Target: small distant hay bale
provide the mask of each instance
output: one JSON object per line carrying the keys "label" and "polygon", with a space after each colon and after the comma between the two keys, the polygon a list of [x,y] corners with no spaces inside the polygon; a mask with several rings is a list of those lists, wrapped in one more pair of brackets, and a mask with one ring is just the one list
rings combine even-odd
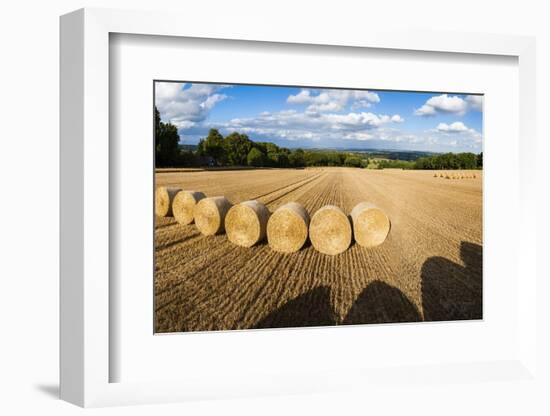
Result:
{"label": "small distant hay bale", "polygon": [[445,175],[446,180],[447,179],[451,179],[450,175],[447,173]]}
{"label": "small distant hay bale", "polygon": [[310,217],[308,212],[301,204],[294,202],[290,202],[279,207],[270,217],[267,226],[267,235],[268,243],[272,249],[278,252],[288,253],[292,253],[301,249],[307,240],[308,234],[308,229],[310,222]]}
{"label": "small distant hay bale", "polygon": [[262,203],[255,200],[249,200],[233,206],[229,210],[225,219],[225,227],[228,238],[231,242],[239,246],[246,247],[250,247],[264,239],[266,235],[267,224],[270,216],[270,211]]}
{"label": "small distant hay bale", "polygon": [[474,178],[476,178],[476,174],[474,172],[473,177]]}
{"label": "small distant hay bale", "polygon": [[352,229],[350,221],[348,217],[339,207],[331,205],[326,205],[317,211],[311,219],[309,234],[310,240],[314,248],[323,254],[334,255],[344,252],[350,246],[352,237]]}
{"label": "small distant hay bale", "polygon": [[182,190],[177,193],[174,198],[172,206],[173,215],[176,221],[180,224],[184,225],[191,224],[194,219],[194,209],[197,203],[202,199],[206,197],[204,193],[196,191],[190,191]]}
{"label": "small distant hay bale", "polygon": [[172,208],[173,200],[176,195],[181,189],[176,187],[166,187],[162,186],[156,188],[155,195],[155,214],[160,217],[170,217],[173,215]]}
{"label": "small distant hay bale", "polygon": [[232,205],[228,199],[223,196],[219,196],[215,197],[202,198],[195,206],[194,211],[194,218],[196,226],[203,235],[214,235],[223,232],[225,228],[225,219],[228,212]]}
{"label": "small distant hay bale", "polygon": [[390,230],[390,220],[384,212],[373,204],[366,202],[361,202],[354,207],[350,215],[352,220],[354,239],[361,247],[375,247],[383,243],[386,239]]}
{"label": "small distant hay bale", "polygon": [[438,174],[437,173],[434,173],[433,177],[436,177],[434,178],[438,177]]}

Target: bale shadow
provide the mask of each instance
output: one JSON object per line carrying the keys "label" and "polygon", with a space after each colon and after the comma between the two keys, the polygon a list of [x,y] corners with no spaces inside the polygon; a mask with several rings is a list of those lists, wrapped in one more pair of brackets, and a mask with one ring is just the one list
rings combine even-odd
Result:
{"label": "bale shadow", "polygon": [[255,329],[299,327],[346,325],[384,323],[415,322],[421,320],[421,315],[416,307],[401,290],[381,281],[375,281],[367,286],[356,299],[345,319],[340,322],[338,317],[331,305],[330,298],[330,288],[326,285],[311,290],[289,301],[269,314],[255,325]]}
{"label": "bale shadow", "polygon": [[461,246],[461,256],[464,266],[441,257],[432,257],[424,262],[422,267],[421,280],[422,304],[425,321],[440,321],[463,320],[482,319],[482,249],[480,245],[462,241]]}
{"label": "bale shadow", "polygon": [[328,286],[322,286],[311,290],[289,301],[274,311],[270,313],[254,326],[255,329],[276,328],[302,327],[321,326],[328,326],[335,325],[337,321],[337,317],[330,303],[330,290]]}
{"label": "bale shadow", "polygon": [[360,324],[392,323],[413,322],[421,321],[421,316],[417,308],[400,289],[390,285],[381,281],[374,281],[367,286],[356,299],[342,323],[343,325]]}

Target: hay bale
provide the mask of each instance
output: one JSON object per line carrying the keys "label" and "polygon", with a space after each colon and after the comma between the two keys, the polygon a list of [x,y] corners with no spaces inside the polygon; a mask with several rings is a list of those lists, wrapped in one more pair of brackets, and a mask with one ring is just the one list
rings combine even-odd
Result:
{"label": "hay bale", "polygon": [[308,234],[308,229],[310,222],[310,217],[307,211],[301,204],[294,202],[290,202],[279,207],[271,216],[267,225],[267,236],[268,242],[271,248],[276,251],[286,253],[291,253],[300,250],[307,240]]}
{"label": "hay bale", "polygon": [[249,200],[233,206],[229,210],[225,219],[225,227],[228,238],[231,242],[239,246],[246,247],[250,247],[264,239],[266,235],[267,224],[270,216],[270,211],[262,203],[255,200]]}
{"label": "hay bale", "polygon": [[177,222],[183,225],[191,224],[194,219],[194,209],[196,204],[202,199],[206,197],[204,193],[196,191],[190,191],[182,190],[177,193],[174,198],[172,206],[173,216]]}
{"label": "hay bale", "polygon": [[390,231],[390,220],[384,212],[373,204],[366,202],[361,202],[354,207],[350,215],[352,220],[354,237],[355,241],[362,247],[374,247],[383,243]]}
{"label": "hay bale", "polygon": [[352,231],[351,224],[349,219],[343,211],[339,207],[331,205],[326,205],[317,211],[311,219],[309,234],[310,239],[313,246],[316,250],[324,254],[335,255],[343,252],[351,245]]}
{"label": "hay bale", "polygon": [[194,217],[195,223],[200,232],[205,235],[213,235],[223,232],[225,228],[225,219],[228,212],[232,205],[228,199],[223,196],[218,196],[216,197],[210,197],[201,199],[195,206],[194,211]]}
{"label": "hay bale", "polygon": [[176,195],[182,188],[170,187],[166,187],[162,186],[156,188],[155,195],[155,215],[162,217],[170,217],[173,215],[172,208],[173,200]]}

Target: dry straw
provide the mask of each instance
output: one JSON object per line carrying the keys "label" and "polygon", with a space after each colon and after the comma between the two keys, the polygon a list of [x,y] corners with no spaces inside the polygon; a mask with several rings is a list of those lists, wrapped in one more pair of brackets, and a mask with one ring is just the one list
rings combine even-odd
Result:
{"label": "dry straw", "polygon": [[157,216],[164,217],[168,217],[173,215],[172,210],[173,199],[176,195],[182,188],[168,187],[162,187],[157,188],[155,192],[155,212]]}
{"label": "dry straw", "polygon": [[367,247],[374,247],[380,245],[385,241],[390,229],[390,222],[386,214],[380,209],[371,203],[365,202],[361,202],[354,207],[350,215],[352,219],[354,236],[355,240],[360,246]]}
{"label": "dry straw", "polygon": [[177,222],[183,225],[191,224],[194,219],[194,209],[197,203],[202,199],[206,197],[204,193],[196,191],[187,191],[183,190],[178,192],[174,198],[172,206],[173,215]]}
{"label": "dry straw", "polygon": [[200,232],[205,235],[212,235],[220,233],[224,231],[224,224],[226,215],[232,205],[226,197],[222,196],[203,198],[196,205],[194,211],[194,217],[195,223]]}
{"label": "dry straw", "polygon": [[271,248],[276,251],[286,253],[291,253],[300,250],[307,240],[308,234],[308,228],[310,221],[310,217],[307,211],[301,204],[294,202],[290,202],[279,207],[271,216],[267,225],[267,236],[268,242]]}
{"label": "dry straw", "polygon": [[339,207],[331,205],[326,205],[315,213],[311,220],[309,232],[309,236],[312,244],[315,249],[323,254],[334,255],[344,252],[351,245],[352,230],[349,218],[346,215]]}
{"label": "dry straw", "polygon": [[270,215],[269,210],[260,202],[252,200],[240,203],[230,208],[225,219],[225,227],[228,238],[231,242],[239,246],[246,247],[250,247],[261,241],[265,238],[267,225]]}

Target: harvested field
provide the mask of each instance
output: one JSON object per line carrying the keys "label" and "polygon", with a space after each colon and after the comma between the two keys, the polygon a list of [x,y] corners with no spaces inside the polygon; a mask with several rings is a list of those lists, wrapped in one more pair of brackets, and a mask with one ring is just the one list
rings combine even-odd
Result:
{"label": "harvested field", "polygon": [[308,240],[302,249],[294,253],[283,253],[272,250],[265,239],[250,248],[236,246],[223,234],[204,237],[193,224],[180,226],[172,217],[156,217],[155,327],[157,332],[171,332],[307,326],[436,320],[479,319],[482,315],[482,172],[476,171],[476,177],[468,180],[443,180],[432,171],[375,170],[348,168],[297,169],[281,169],[208,172],[202,171],[164,172],[156,174],[156,185],[204,192],[208,196],[224,195],[234,204],[248,200],[259,200],[273,213],[278,207],[292,201],[301,203],[312,215],[324,205],[337,205],[348,215],[358,202],[367,201],[381,209],[391,220],[391,230],[384,243],[372,248],[366,248],[354,243],[343,253],[332,256],[318,253]]}

